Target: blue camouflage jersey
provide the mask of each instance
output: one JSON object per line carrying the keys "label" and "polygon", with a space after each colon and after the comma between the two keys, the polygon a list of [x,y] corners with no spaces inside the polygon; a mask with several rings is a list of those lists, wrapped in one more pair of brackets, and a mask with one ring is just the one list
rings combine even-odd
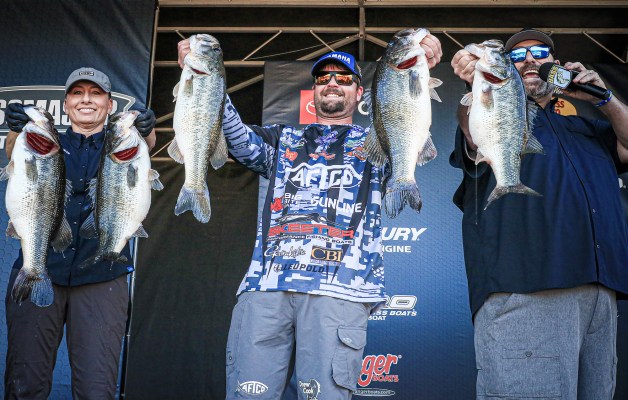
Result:
{"label": "blue camouflage jersey", "polygon": [[240,286],[238,294],[247,291],[289,291],[329,296],[357,302],[379,302],[385,299],[381,233],[381,189],[382,171],[366,160],[364,149],[366,131],[357,125],[310,125],[303,129],[280,125],[262,127],[244,125],[228,99],[225,109],[223,128],[230,152],[239,162],[270,180],[264,208],[258,226],[255,248],[249,269]]}

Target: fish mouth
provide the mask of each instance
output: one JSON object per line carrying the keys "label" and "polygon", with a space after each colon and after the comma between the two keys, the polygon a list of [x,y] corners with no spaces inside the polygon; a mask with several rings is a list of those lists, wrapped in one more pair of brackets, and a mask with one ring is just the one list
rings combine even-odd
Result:
{"label": "fish mouth", "polygon": [[408,69],[417,64],[418,58],[417,56],[414,56],[401,62],[395,67],[398,69]]}
{"label": "fish mouth", "polygon": [[112,152],[112,157],[121,162],[129,161],[130,160],[135,157],[135,156],[138,152],[140,146],[136,146],[126,149],[113,153]]}
{"label": "fish mouth", "polygon": [[490,73],[486,72],[482,72],[484,79],[491,83],[495,84],[503,82],[504,80]]}

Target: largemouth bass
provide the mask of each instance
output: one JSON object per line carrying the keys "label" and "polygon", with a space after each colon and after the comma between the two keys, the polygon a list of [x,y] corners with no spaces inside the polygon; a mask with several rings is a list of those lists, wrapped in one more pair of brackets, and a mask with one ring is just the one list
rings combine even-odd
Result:
{"label": "largemouth bass", "polygon": [[79,234],[86,238],[98,238],[99,246],[95,255],[84,261],[80,266],[84,267],[105,260],[113,262],[124,263],[130,261],[121,252],[131,237],[149,237],[142,225],[151,205],[151,189],[160,190],[164,187],[159,180],[159,174],[151,168],[148,146],[135,127],[134,122],[139,112],[135,111],[119,112],[110,117],[106,134],[97,178],[92,179],[89,184],[89,194],[92,203],[93,211],[80,228]]}
{"label": "largemouth bass", "polygon": [[180,81],[175,87],[173,92],[176,103],[173,120],[175,137],[168,149],[169,155],[176,161],[185,165],[185,181],[179,195],[175,208],[175,214],[179,215],[186,211],[191,210],[196,219],[204,223],[209,221],[211,214],[210,199],[206,181],[207,170],[209,162],[217,170],[227,161],[227,146],[222,130],[222,118],[226,95],[226,80],[220,43],[208,33],[190,36],[190,52],[186,55]]}
{"label": "largemouth bass", "polygon": [[504,50],[503,42],[497,40],[489,40],[479,44],[466,45],[465,49],[479,58],[475,66],[474,79],[471,92],[463,97],[460,103],[469,107],[469,130],[474,143],[478,146],[475,163],[487,162],[493,171],[497,184],[489,196],[485,209],[495,200],[507,193],[518,193],[541,196],[540,194],[521,183],[520,178],[521,156],[527,153],[543,153],[542,145],[532,134],[533,123],[536,109],[534,104],[528,102],[523,81],[511,60]]}
{"label": "largemouth bass", "polygon": [[421,195],[415,179],[415,165],[423,165],[436,157],[437,151],[430,136],[431,116],[431,99],[441,101],[434,89],[442,84],[440,80],[430,77],[428,65],[424,50],[419,44],[429,31],[421,28],[404,30],[396,33],[388,45],[384,55],[378,63],[372,87],[372,128],[366,141],[365,147],[370,161],[375,165],[382,166],[387,160],[391,168],[391,176],[387,179],[384,200],[384,209],[389,217],[394,218],[403,210],[406,204],[419,212],[422,206]]}
{"label": "largemouth bass", "polygon": [[6,194],[6,207],[10,220],[6,231],[7,235],[20,240],[23,257],[23,264],[18,274],[12,289],[12,296],[15,301],[20,303],[30,295],[31,302],[40,307],[48,306],[53,303],[54,296],[53,287],[46,268],[47,257],[50,246],[57,252],[65,250],[72,240],[72,233],[64,212],[66,194],[71,190],[66,185],[65,164],[58,133],[55,128],[52,116],[46,111],[38,107],[25,106],[24,110],[30,119],[16,139],[9,164],[0,171],[0,180],[8,179]]}

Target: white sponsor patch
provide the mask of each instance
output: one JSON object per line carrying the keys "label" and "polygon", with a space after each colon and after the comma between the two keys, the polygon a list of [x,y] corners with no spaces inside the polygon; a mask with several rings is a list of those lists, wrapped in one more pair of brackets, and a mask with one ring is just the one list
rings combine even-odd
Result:
{"label": "white sponsor patch", "polygon": [[269,389],[266,385],[260,382],[254,381],[248,381],[243,383],[239,383],[237,391],[245,393],[251,395],[257,395],[265,393]]}

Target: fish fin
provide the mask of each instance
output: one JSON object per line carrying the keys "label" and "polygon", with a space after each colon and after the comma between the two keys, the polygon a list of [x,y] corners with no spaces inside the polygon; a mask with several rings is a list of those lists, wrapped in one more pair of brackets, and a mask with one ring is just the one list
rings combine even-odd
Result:
{"label": "fish fin", "polygon": [[489,159],[484,156],[479,149],[478,149],[476,153],[475,165],[477,165],[481,162],[489,162]]}
{"label": "fish fin", "polygon": [[51,280],[46,273],[35,276],[30,275],[22,268],[19,272],[14,282],[12,289],[12,297],[14,301],[20,304],[30,295],[31,302],[40,307],[45,307],[53,303],[54,293]]}
{"label": "fish fin", "polygon": [[504,195],[508,193],[517,193],[536,196],[543,196],[531,188],[526,186],[522,183],[518,183],[517,185],[509,186],[496,186],[492,192],[487,200],[487,204],[484,209],[485,211],[491,203]]}
{"label": "fish fin", "polygon": [[64,212],[62,220],[60,225],[56,233],[54,238],[51,243],[55,252],[61,252],[69,246],[72,241],[72,233],[71,228]]}
{"label": "fish fin", "polygon": [[96,226],[95,215],[93,211],[85,221],[82,225],[79,231],[79,235],[84,238],[89,239],[98,238],[98,231]]}
{"label": "fish fin", "polygon": [[72,194],[73,189],[72,188],[72,184],[71,180],[67,179],[66,178],[65,189],[64,202],[64,206],[66,205],[68,201]]}
{"label": "fish fin", "polygon": [[532,133],[528,133],[526,138],[526,142],[521,155],[526,154],[535,153],[540,154],[544,154],[544,150],[542,145],[538,140]]}
{"label": "fish fin", "polygon": [[27,178],[31,181],[37,181],[38,175],[36,161],[35,157],[30,157],[25,160],[25,166],[26,174]]}
{"label": "fish fin", "polygon": [[395,218],[404,208],[406,204],[418,212],[420,212],[422,205],[421,195],[415,181],[405,182],[396,181],[390,186],[386,188],[386,192],[384,198],[384,208],[388,217]]}
{"label": "fish fin", "polygon": [[472,105],[473,101],[473,94],[474,93],[470,92],[464,95],[461,100],[460,103],[462,105],[469,107]]}
{"label": "fish fin", "polygon": [[132,188],[136,186],[138,178],[138,167],[130,163],[127,172],[127,180],[128,186]]}
{"label": "fish fin", "polygon": [[9,220],[6,231],[6,235],[15,239],[21,240],[21,238],[17,232],[11,220]]}
{"label": "fish fin", "polygon": [[173,98],[174,96],[173,102],[176,102],[178,95],[179,90],[180,82],[177,82],[173,89]]}
{"label": "fish fin", "polygon": [[419,71],[415,70],[410,70],[408,77],[409,81],[409,85],[410,97],[415,98],[419,97],[421,94],[423,89],[421,84]]}
{"label": "fish fin", "polygon": [[184,163],[184,159],[182,154],[181,153],[175,138],[174,138],[167,149],[168,153],[172,159],[178,163],[182,164]]}
{"label": "fish fin", "polygon": [[534,127],[534,122],[537,116],[538,107],[537,106],[535,102],[528,99],[527,101],[526,108],[526,120],[527,124],[528,132],[532,132]]}
{"label": "fish fin", "polygon": [[427,140],[420,152],[419,152],[417,160],[417,165],[421,166],[434,159],[437,155],[437,150],[433,142],[431,135],[427,134],[429,135]]}
{"label": "fish fin", "polygon": [[150,169],[149,170],[149,179],[151,184],[151,188],[158,191],[162,190],[164,187],[162,183],[160,182],[159,178],[159,174],[156,170]]}
{"label": "fish fin", "polygon": [[226,163],[228,155],[226,140],[224,135],[222,129],[221,129],[216,147],[213,153],[210,158],[211,165],[214,169],[218,169],[222,167]]}
{"label": "fish fin", "polygon": [[98,178],[93,178],[89,181],[88,186],[88,195],[91,201],[92,205],[92,209],[96,209],[97,197]]}
{"label": "fish fin", "polygon": [[442,102],[435,89],[437,87],[441,86],[443,82],[440,80],[436,78],[430,78],[428,84],[428,85],[430,89],[430,98],[435,100],[439,102]]}
{"label": "fish fin", "polygon": [[145,229],[144,229],[143,225],[140,224],[140,225],[136,231],[131,237],[139,237],[148,238],[148,235]]}
{"label": "fish fin", "polygon": [[482,95],[480,96],[480,100],[483,105],[489,110],[492,110],[494,106],[494,102],[492,90],[489,85],[488,87],[483,87]]}
{"label": "fish fin", "polygon": [[7,180],[12,175],[14,166],[14,160],[10,160],[6,167],[0,169],[0,181]]}
{"label": "fish fin", "polygon": [[175,208],[175,215],[179,215],[186,211],[191,210],[197,220],[203,223],[207,223],[209,221],[211,214],[210,200],[209,193],[206,183],[205,182],[203,191],[196,191],[183,186],[180,192]]}
{"label": "fish fin", "polygon": [[365,141],[364,147],[367,154],[367,158],[373,165],[377,166],[381,166],[385,164],[388,158],[382,147],[377,134],[373,126],[369,131],[369,132]]}

